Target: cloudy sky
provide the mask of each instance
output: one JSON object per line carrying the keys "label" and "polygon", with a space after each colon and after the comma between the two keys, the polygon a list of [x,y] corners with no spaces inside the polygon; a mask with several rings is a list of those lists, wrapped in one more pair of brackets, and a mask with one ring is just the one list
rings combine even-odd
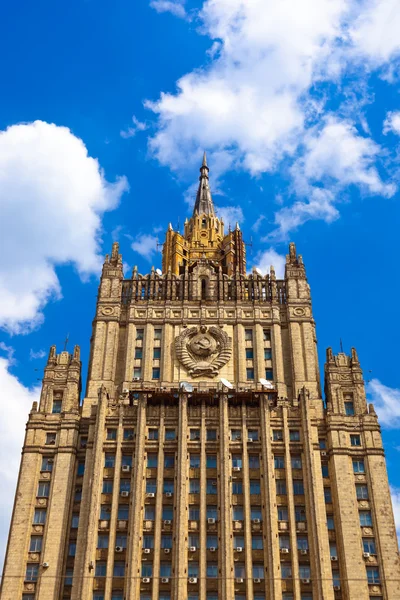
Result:
{"label": "cloudy sky", "polygon": [[321,368],[327,346],[357,347],[368,385],[369,395],[380,415],[397,518],[400,527],[400,474],[396,466],[400,458],[400,386],[397,361],[399,276],[400,92],[400,12],[397,0],[135,0],[71,0],[67,3],[15,1],[3,7],[0,43],[0,236],[3,242],[0,257],[0,383],[1,393],[0,446],[1,491],[0,561],[5,544],[27,412],[36,396],[49,346],[54,343],[61,349],[69,332],[70,345],[81,344],[85,376],[101,261],[115,239],[120,242],[127,274],[134,264],[143,272],[162,261],[157,247],[169,222],[182,224],[192,204],[203,149],[207,150],[215,202],[228,225],[240,221],[248,247],[248,263],[266,271],[271,263],[281,273],[289,241],[295,241],[304,258],[312,291]]}

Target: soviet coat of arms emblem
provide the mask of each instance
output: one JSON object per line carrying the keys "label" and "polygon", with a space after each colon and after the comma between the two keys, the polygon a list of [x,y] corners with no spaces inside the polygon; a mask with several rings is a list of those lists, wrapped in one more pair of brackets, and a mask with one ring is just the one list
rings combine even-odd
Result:
{"label": "soviet coat of arms emblem", "polygon": [[219,370],[227,363],[231,356],[232,350],[232,340],[223,330],[218,327],[210,327],[207,331],[207,327],[202,326],[185,329],[175,339],[175,344],[176,354],[178,359],[192,377],[208,376],[213,377],[217,375]]}

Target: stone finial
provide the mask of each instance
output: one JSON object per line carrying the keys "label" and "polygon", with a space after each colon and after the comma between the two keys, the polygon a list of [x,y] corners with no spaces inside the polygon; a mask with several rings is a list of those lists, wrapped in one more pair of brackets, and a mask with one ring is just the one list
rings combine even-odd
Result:
{"label": "stone finial", "polygon": [[55,364],[57,359],[56,350],[56,346],[54,345],[53,344],[50,348],[48,359],[48,364]]}
{"label": "stone finial", "polygon": [[355,347],[351,348],[351,355],[352,363],[355,364],[359,364],[359,361],[357,352],[355,348],[353,348]]}
{"label": "stone finial", "polygon": [[80,361],[80,347],[77,345],[74,346],[73,355],[73,360]]}
{"label": "stone finial", "polygon": [[327,362],[334,362],[333,352],[331,347],[328,347],[326,351],[326,358]]}

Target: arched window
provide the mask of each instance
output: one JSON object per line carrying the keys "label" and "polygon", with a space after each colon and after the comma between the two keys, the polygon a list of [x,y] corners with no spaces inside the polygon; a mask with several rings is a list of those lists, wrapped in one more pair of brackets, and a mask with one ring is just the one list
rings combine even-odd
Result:
{"label": "arched window", "polygon": [[207,223],[206,218],[203,218],[202,221],[202,228],[204,228],[205,229],[207,225]]}
{"label": "arched window", "polygon": [[202,279],[201,282],[201,299],[204,300],[207,298],[207,284],[206,279]]}

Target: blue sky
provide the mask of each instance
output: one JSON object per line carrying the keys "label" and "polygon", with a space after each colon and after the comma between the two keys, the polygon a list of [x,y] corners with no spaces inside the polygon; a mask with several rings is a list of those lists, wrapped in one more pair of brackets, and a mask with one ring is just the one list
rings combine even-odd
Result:
{"label": "blue sky", "polygon": [[[226,223],[239,221],[248,242],[248,267],[282,270],[288,242],[295,241],[305,263],[312,292],[321,370],[328,345],[338,352],[340,337],[346,350],[357,347],[370,394],[380,414],[396,511],[400,523],[400,476],[399,472],[400,386],[397,361],[398,318],[396,300],[400,292],[398,270],[400,108],[399,103],[400,12],[395,0],[236,0],[180,1],[72,0],[67,4],[44,1],[7,3],[1,8],[2,35],[0,39],[0,234],[3,244],[0,260],[0,380],[2,387],[2,417],[0,463],[4,484],[0,493],[1,515],[10,514],[26,415],[37,391],[49,346],[55,343],[60,350],[69,332],[70,346],[81,344],[85,378],[101,259],[117,238],[128,271],[136,264],[143,273],[162,261],[157,246],[169,222],[182,224],[191,208],[203,149],[207,149],[214,199]],[[4,548],[8,524],[0,532],[0,545]]]}

